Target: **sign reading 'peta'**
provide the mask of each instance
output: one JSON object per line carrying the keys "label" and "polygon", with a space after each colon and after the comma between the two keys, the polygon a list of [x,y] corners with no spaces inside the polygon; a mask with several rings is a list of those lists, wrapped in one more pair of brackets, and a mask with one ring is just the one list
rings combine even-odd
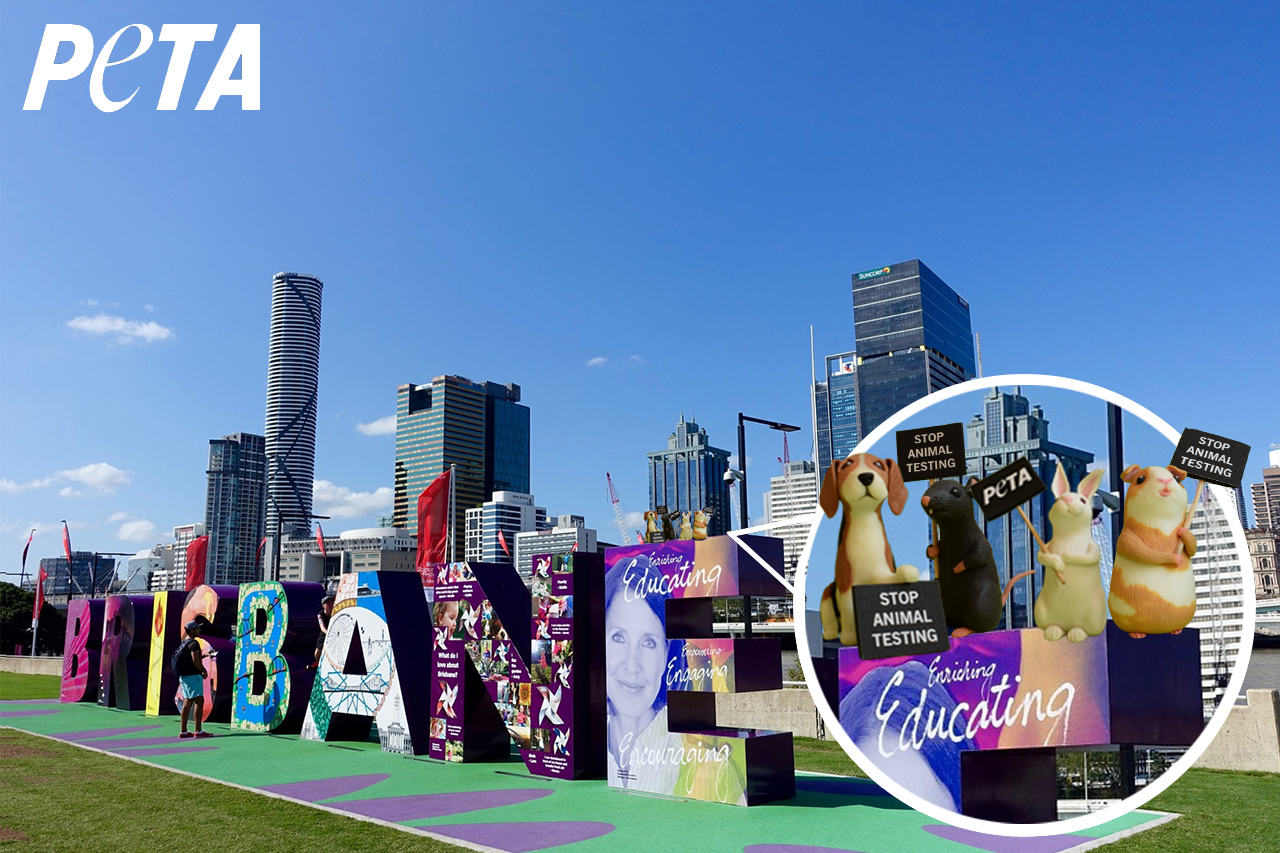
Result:
{"label": "sign reading 'peta'", "polygon": [[1037,475],[1026,457],[1022,457],[985,478],[971,483],[968,488],[970,493],[977,503],[985,519],[989,521],[1005,515],[1045,490],[1045,484]]}
{"label": "sign reading 'peta'", "polygon": [[[85,27],[73,24],[47,24],[39,47],[23,110],[41,110],[49,85],[54,82],[73,80],[85,72],[92,62],[89,83],[90,100],[102,112],[115,112],[130,103],[142,87],[120,100],[114,100],[105,93],[104,79],[107,69],[140,58],[156,41],[173,43],[167,69],[158,96],[156,110],[176,110],[184,85],[189,65],[198,43],[216,41],[217,24],[163,24],[157,39],[149,26],[131,23],[116,32],[97,51],[92,33]],[[260,106],[260,24],[237,24],[232,30],[196,105],[195,110],[213,110],[223,96],[239,97],[242,110],[258,110]],[[117,44],[126,33],[137,29],[138,45],[127,55],[115,57]],[[62,62],[57,61],[64,42],[71,45],[70,55]],[[239,66],[239,78],[231,78]]]}

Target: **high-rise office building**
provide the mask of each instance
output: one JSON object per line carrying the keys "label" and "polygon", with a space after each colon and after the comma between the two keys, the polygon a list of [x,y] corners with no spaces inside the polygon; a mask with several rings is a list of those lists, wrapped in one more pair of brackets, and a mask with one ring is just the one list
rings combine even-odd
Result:
{"label": "high-rise office building", "polygon": [[[966,481],[970,475],[980,479],[1025,456],[1042,481],[1051,483],[1060,461],[1073,489],[1087,473],[1088,465],[1094,461],[1093,453],[1050,441],[1049,422],[1040,406],[1031,404],[1018,387],[1012,394],[993,388],[983,399],[983,411],[966,424]],[[1021,515],[1013,512],[992,520],[980,520],[994,553],[1002,589],[1010,577],[1034,567],[1038,571],[1016,583],[1005,605],[1000,628],[1034,628],[1033,603],[1043,584],[1043,572],[1034,560],[1035,542]],[[1022,506],[1031,522],[1047,542],[1052,536],[1048,515],[1054,501],[1052,491],[1047,489]]]}
{"label": "high-rise office building", "polygon": [[[765,493],[766,523],[804,516],[811,516],[818,506],[819,478],[812,461],[791,461],[782,475],[771,478],[769,491]],[[770,530],[767,534],[784,539],[784,570],[788,580],[793,579],[799,558],[807,542],[811,526],[808,522]]]}
{"label": "high-rise office building", "polygon": [[454,531],[457,558],[463,558],[465,547],[465,510],[479,506],[496,491],[529,492],[530,411],[521,403],[520,385],[477,382],[458,376],[441,376],[424,385],[402,384],[397,390],[396,450],[393,519],[394,525],[417,533],[417,500],[422,491],[438,476],[456,465]]}
{"label": "high-rise office building", "polygon": [[859,434],[863,438],[897,411],[932,392],[973,378],[977,371],[968,303],[918,259],[853,274],[852,285],[858,394]]}
{"label": "high-rise office building", "polygon": [[[317,277],[282,271],[273,277],[268,370],[265,444],[268,498],[265,513],[265,530],[268,536],[275,538],[278,527],[284,538],[310,535],[310,516],[312,512],[322,296],[323,284]],[[268,543],[267,554],[278,553],[276,544]]]}
{"label": "high-rise office building", "polygon": [[515,564],[515,543],[517,534],[548,528],[546,508],[535,505],[534,497],[528,494],[502,490],[493,492],[492,499],[466,511],[466,538],[465,559],[470,562]]}
{"label": "high-rise office building", "polygon": [[1197,540],[1197,551],[1191,562],[1195,582],[1196,614],[1189,626],[1199,629],[1202,690],[1205,719],[1209,718],[1221,699],[1242,644],[1252,645],[1252,637],[1244,637],[1244,583],[1252,583],[1251,572],[1245,569],[1245,555],[1239,548],[1227,520],[1228,512],[1235,512],[1216,500],[1211,491],[1205,489],[1200,507],[1193,513],[1189,527]]}
{"label": "high-rise office building", "polygon": [[338,576],[352,572],[373,571],[416,571],[416,537],[402,529],[381,527],[344,531],[337,535],[324,535],[325,551],[323,557],[314,538],[297,538],[283,543],[281,559],[280,581],[303,581],[333,584]]}
{"label": "high-rise office building", "polygon": [[817,476],[823,477],[834,459],[842,459],[849,455],[860,440],[857,394],[858,378],[856,352],[847,352],[826,356],[825,361],[824,378],[816,382],[814,388],[815,430],[817,449]]}
{"label": "high-rise office building", "polygon": [[528,582],[531,578],[533,556],[540,554],[555,554],[575,551],[581,553],[598,553],[597,531],[585,527],[585,520],[581,515],[563,514],[556,517],[545,529],[517,534],[515,549],[516,560],[515,564],[521,577]]}
{"label": "high-rise office building", "polygon": [[173,527],[174,542],[172,546],[172,555],[171,568],[153,571],[150,585],[151,591],[183,590],[185,585],[187,562],[187,551],[192,542],[206,533],[204,524],[200,522]]}
{"label": "high-rise office building", "polygon": [[205,528],[209,536],[208,558],[206,576],[208,583],[237,585],[263,579],[257,556],[264,532],[266,497],[266,458],[264,437],[247,433],[236,433],[210,441],[206,499]]}
{"label": "high-rise office building", "polygon": [[[65,556],[40,559],[39,568],[47,574],[43,593],[49,597],[90,597],[100,597],[110,591],[111,581],[114,577],[116,562],[114,558],[101,556],[92,552],[73,551],[70,567]],[[34,590],[34,580],[30,586]]]}
{"label": "high-rise office building", "polygon": [[1262,469],[1263,482],[1251,484],[1255,526],[1261,529],[1266,529],[1280,532],[1280,449],[1271,449],[1269,455],[1269,466]]}
{"label": "high-rise office building", "polygon": [[692,421],[685,422],[682,413],[675,431],[669,435],[667,449],[647,453],[649,496],[650,509],[665,505],[668,510],[690,512],[701,509],[710,509],[712,513],[708,528],[709,535],[722,535],[731,528],[729,491],[723,475],[728,471],[729,452],[710,446],[706,431]]}

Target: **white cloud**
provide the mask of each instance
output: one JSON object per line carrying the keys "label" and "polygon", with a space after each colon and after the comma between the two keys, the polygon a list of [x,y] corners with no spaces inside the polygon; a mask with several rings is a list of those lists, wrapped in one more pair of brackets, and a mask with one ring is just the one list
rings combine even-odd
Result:
{"label": "white cloud", "polygon": [[396,430],[396,417],[394,414],[366,423],[358,423],[356,427],[357,431],[367,436],[373,436],[394,435]]}
{"label": "white cloud", "polygon": [[14,481],[6,479],[0,479],[0,494],[15,494],[26,490],[46,487],[53,484],[57,478],[51,477],[41,479],[33,480],[26,483],[18,483]]}
{"label": "white cloud", "polygon": [[59,492],[59,496],[67,498],[79,498],[84,496],[84,493],[70,486],[62,488]]}
{"label": "white cloud", "polygon": [[646,359],[642,356],[638,354],[632,354],[627,360],[629,364],[636,365],[640,365],[646,363]]}
{"label": "white cloud", "polygon": [[95,335],[115,335],[114,343],[127,344],[142,341],[149,343],[159,340],[166,340],[174,335],[174,331],[153,321],[135,321],[116,316],[101,313],[91,317],[83,316],[74,318],[67,323],[67,327]]}
{"label": "white cloud", "polygon": [[589,367],[596,367],[604,364],[609,360],[605,357],[601,356],[597,356],[588,360],[585,364]]}
{"label": "white cloud", "polygon": [[[643,511],[634,511],[627,513],[625,517],[628,530],[628,533],[634,536],[637,531],[643,531],[646,526]],[[606,535],[605,540],[609,539]]]}
{"label": "white cloud", "polygon": [[325,480],[314,480],[313,485],[313,500],[319,514],[331,516],[335,518],[355,518],[366,517],[391,508],[393,504],[394,494],[390,487],[381,487],[372,492],[358,492]]}
{"label": "white cloud", "polygon": [[128,472],[117,468],[105,462],[99,462],[76,468],[56,472],[55,477],[80,483],[100,492],[111,493],[118,487],[130,483],[131,479]]}
{"label": "white cloud", "polygon": [[133,519],[134,517],[128,513],[118,512],[106,519],[106,523],[110,524],[119,521],[124,521]]}
{"label": "white cloud", "polygon": [[143,306],[143,309],[149,313],[155,313],[156,309],[154,305],[148,304]]}
{"label": "white cloud", "polygon": [[117,538],[123,541],[138,542],[144,542],[151,541],[156,529],[153,523],[145,519],[136,519],[122,524],[116,534]]}

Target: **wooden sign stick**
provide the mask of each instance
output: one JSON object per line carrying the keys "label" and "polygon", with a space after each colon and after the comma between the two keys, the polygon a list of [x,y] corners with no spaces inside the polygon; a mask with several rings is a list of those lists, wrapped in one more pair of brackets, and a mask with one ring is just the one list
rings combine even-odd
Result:
{"label": "wooden sign stick", "polygon": [[[1205,483],[1202,479],[1198,483],[1193,501],[1184,515],[1184,520],[1181,526],[1188,529],[1191,521],[1200,502]],[[1180,539],[1175,554],[1179,555],[1183,553],[1184,549],[1184,544]]]}
{"label": "wooden sign stick", "polygon": [[[1045,550],[1046,546],[1032,523],[1021,506],[1018,506],[1017,509],[1041,550]],[[1065,585],[1065,578],[1062,572],[1057,572],[1059,581]]]}
{"label": "wooden sign stick", "polygon": [[1046,546],[1035,528],[1021,506],[1018,506],[1017,509],[1038,545],[1043,550]]}

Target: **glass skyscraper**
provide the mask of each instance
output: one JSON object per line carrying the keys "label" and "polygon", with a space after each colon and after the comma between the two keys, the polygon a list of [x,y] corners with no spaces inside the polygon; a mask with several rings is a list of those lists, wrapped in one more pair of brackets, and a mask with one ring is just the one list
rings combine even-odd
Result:
{"label": "glass skyscraper", "polygon": [[817,444],[817,473],[820,481],[834,459],[842,459],[850,453],[860,440],[857,361],[855,351],[826,356],[824,379],[815,384],[814,392]]}
{"label": "glass skyscraper", "polygon": [[238,433],[210,441],[206,501],[205,529],[209,537],[206,583],[236,585],[262,580],[262,573],[257,566],[257,553],[264,531],[266,496],[266,458],[264,437],[247,433]]}
{"label": "glass skyscraper", "polygon": [[[323,284],[317,277],[282,271],[273,277],[269,347],[265,444],[268,495],[265,528],[268,536],[275,537],[278,518],[284,538],[310,536],[312,510],[322,296]],[[279,550],[272,544],[267,552],[274,554]]]}
{"label": "glass skyscraper", "polygon": [[669,511],[692,511],[707,508],[713,510],[708,529],[708,535],[722,535],[732,528],[728,487],[723,477],[728,469],[729,452],[710,446],[706,431],[692,421],[685,422],[682,414],[675,431],[668,436],[668,449],[647,453],[650,509],[665,505]]}
{"label": "glass skyscraper", "polygon": [[[1018,387],[1011,395],[994,388],[983,398],[983,412],[970,420],[965,427],[967,474],[980,479],[1025,456],[1046,486],[1052,483],[1057,463],[1061,461],[1073,491],[1095,458],[1092,453],[1049,441],[1049,422],[1039,405],[1031,405]],[[1017,581],[1005,606],[1000,628],[1034,628],[1033,603],[1043,585],[1044,571],[1034,560],[1035,546],[1032,536],[1020,514],[1016,511],[987,522],[975,508],[977,519],[993,549],[1002,591],[1009,578],[1030,568],[1037,568],[1036,573]],[[1051,489],[1046,489],[1022,507],[1046,543],[1053,537],[1047,515],[1054,501]]]}
{"label": "glass skyscraper", "polygon": [[456,464],[454,532],[457,558],[463,559],[465,543],[465,511],[490,499],[494,491],[530,492],[530,409],[520,404],[521,393],[519,385],[477,382],[458,376],[440,376],[428,384],[399,386],[397,393],[396,447],[393,525],[417,532],[417,500],[422,491],[438,476]]}
{"label": "glass skyscraper", "polygon": [[851,279],[857,360],[857,404],[860,436],[866,436],[898,410],[936,390],[971,379],[977,374],[968,303],[918,259],[855,274]]}

